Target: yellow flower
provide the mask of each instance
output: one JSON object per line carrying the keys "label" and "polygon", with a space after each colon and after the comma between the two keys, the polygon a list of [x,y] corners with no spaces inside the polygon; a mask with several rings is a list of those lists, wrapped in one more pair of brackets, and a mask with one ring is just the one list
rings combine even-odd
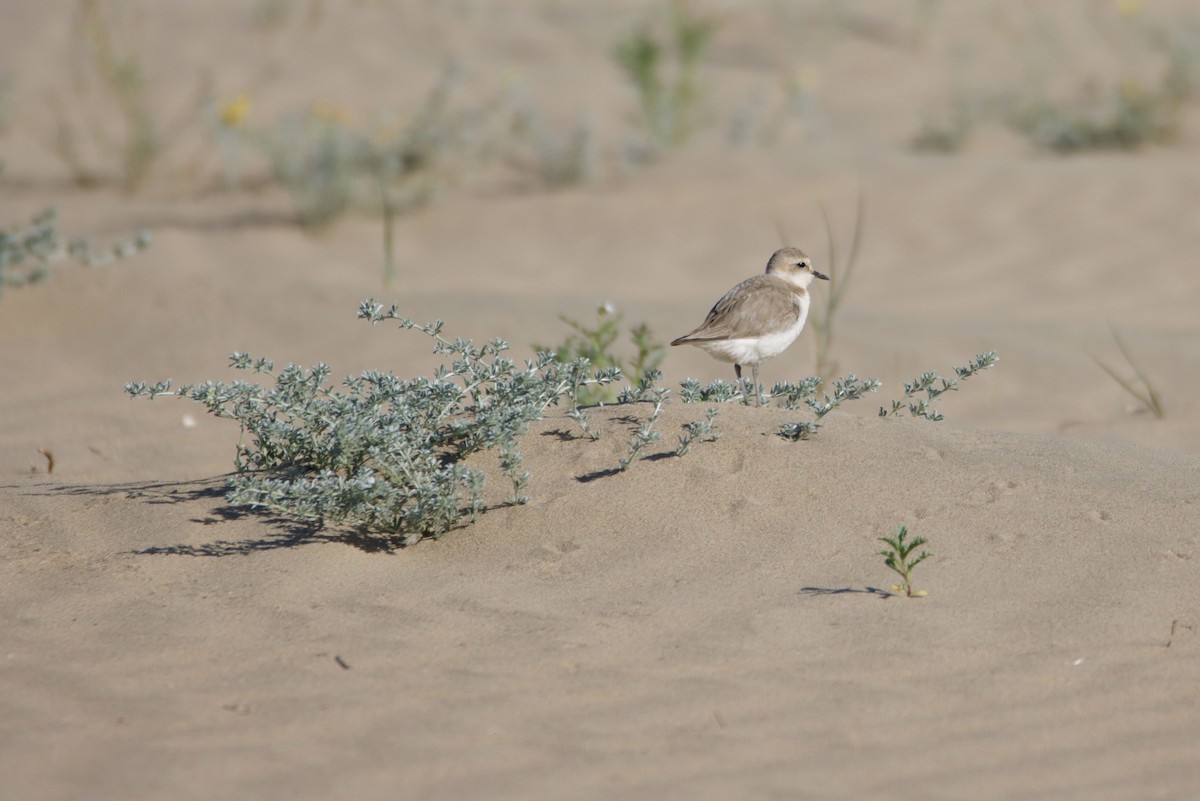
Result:
{"label": "yellow flower", "polygon": [[1142,11],[1142,0],[1116,0],[1116,6],[1117,10],[1122,16],[1129,17],[1137,16]]}
{"label": "yellow flower", "polygon": [[251,109],[251,102],[249,96],[244,93],[240,93],[231,100],[221,107],[219,116],[222,124],[230,128],[238,127],[248,115]]}

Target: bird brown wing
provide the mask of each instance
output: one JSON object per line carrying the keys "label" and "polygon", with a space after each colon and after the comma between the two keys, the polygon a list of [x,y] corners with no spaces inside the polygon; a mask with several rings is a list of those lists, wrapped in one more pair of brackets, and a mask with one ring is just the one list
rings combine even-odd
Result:
{"label": "bird brown wing", "polygon": [[691,332],[673,341],[672,345],[701,341],[711,341],[742,337],[756,337],[794,325],[800,313],[796,288],[775,276],[759,275],[741,282],[716,302],[701,325]]}

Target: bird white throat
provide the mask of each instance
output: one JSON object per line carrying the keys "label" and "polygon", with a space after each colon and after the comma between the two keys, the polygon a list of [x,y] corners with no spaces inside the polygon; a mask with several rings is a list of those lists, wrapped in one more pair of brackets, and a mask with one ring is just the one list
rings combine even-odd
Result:
{"label": "bird white throat", "polygon": [[719,360],[732,363],[740,385],[742,365],[751,366],[755,393],[758,397],[757,367],[764,360],[780,354],[798,337],[806,321],[810,305],[810,298],[807,288],[814,279],[828,280],[827,276],[813,269],[810,259],[800,249],[785,247],[775,252],[769,260],[764,274],[752,277],[737,285],[716,302],[701,325],[691,332],[671,341],[671,345],[694,344]]}

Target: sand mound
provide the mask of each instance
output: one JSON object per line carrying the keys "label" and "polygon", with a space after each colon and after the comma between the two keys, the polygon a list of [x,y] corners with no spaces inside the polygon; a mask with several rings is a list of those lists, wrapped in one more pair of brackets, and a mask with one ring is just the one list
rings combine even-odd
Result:
{"label": "sand mound", "polygon": [[[66,485],[29,478],[6,487],[4,593],[13,615],[5,625],[9,734],[2,762],[12,797],[132,796],[234,797],[384,796],[402,786],[406,797],[444,798],[785,796],[801,785],[820,797],[861,797],[901,786],[936,789],[942,797],[1008,798],[1066,789],[1080,797],[1130,797],[1156,786],[1168,797],[1195,779],[1195,707],[1182,689],[1194,680],[1200,636],[1194,629],[1198,457],[1142,448],[963,430],[924,422],[833,416],[815,441],[788,443],[768,432],[797,413],[728,406],[718,418],[723,437],[680,458],[655,451],[624,473],[611,474],[630,424],[617,411],[600,420],[601,440],[568,439],[574,422],[551,415],[524,442],[533,499],[526,507],[493,509],[473,526],[398,552],[351,533],[315,532],[223,508],[219,477],[201,481]],[[875,540],[902,521],[927,539],[934,556],[917,569],[923,600],[894,595]],[[667,435],[698,415],[699,407],[668,407],[660,426]]]}
{"label": "sand mound", "polygon": [[[93,270],[61,265],[45,283],[0,294],[0,798],[22,799],[848,799],[1182,799],[1200,796],[1200,507],[1200,231],[1192,213],[1200,188],[1195,102],[1183,99],[1177,140],[1136,151],[1052,155],[993,120],[956,153],[915,153],[909,143],[937,112],[1011,93],[1085,99],[1106,86],[1158,87],[1164,43],[1186,41],[1186,3],[1058,3],[1034,13],[1010,3],[690,3],[717,24],[698,73],[704,101],[695,138],[652,161],[630,157],[639,100],[611,56],[616,43],[647,22],[664,26],[661,4],[512,2],[79,3],[111,13],[111,47],[143,68],[146,106],[169,147],[145,187],[131,195],[116,184],[126,118],[89,63],[86,19],[52,3],[9,3],[0,32],[0,226],[57,205],[64,234],[104,245],[148,228],[154,244],[137,258]],[[125,381],[229,379],[229,352],[332,367],[335,379],[370,368],[426,376],[439,364],[424,336],[354,320],[359,302],[373,296],[420,321],[445,319],[450,336],[508,339],[518,360],[570,333],[559,314],[586,321],[606,301],[665,342],[693,328],[721,293],[761,268],[780,244],[799,245],[826,271],[824,206],[845,254],[860,192],[867,205],[860,261],[839,311],[831,355],[841,372],[883,379],[880,395],[839,408],[812,442],[786,443],[773,432],[805,413],[722,406],[717,440],[674,458],[674,438],[705,406],[667,406],[661,443],[623,474],[630,408],[596,413],[605,436],[593,443],[556,409],[523,440],[532,502],[510,509],[493,464],[489,511],[475,524],[405,550],[349,531],[318,531],[226,506],[222,496],[239,431],[184,401],[129,401]],[[463,98],[523,102],[561,145],[578,119],[595,120],[595,180],[553,189],[511,158],[472,170],[395,227],[396,286],[381,285],[381,222],[368,210],[311,234],[248,140],[239,187],[212,123],[219,105],[248,92],[252,132],[314,107],[369,135],[412,116],[451,60],[464,61]],[[874,417],[904,382],[995,349],[1002,362],[944,398],[945,424]],[[928,598],[896,598],[876,540],[903,522],[930,542],[915,579]],[[1110,335],[1110,321],[1165,402],[1157,420],[1092,361],[1133,377]],[[663,381],[731,379],[732,371],[695,348],[668,349]],[[813,372],[812,330],[759,371],[768,384]],[[102,185],[78,187],[62,150],[64,122]]]}

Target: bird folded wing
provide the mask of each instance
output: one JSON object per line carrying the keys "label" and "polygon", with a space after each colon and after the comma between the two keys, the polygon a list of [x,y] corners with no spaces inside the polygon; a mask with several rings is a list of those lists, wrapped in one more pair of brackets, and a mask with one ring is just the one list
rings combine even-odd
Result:
{"label": "bird folded wing", "polygon": [[703,324],[692,332],[679,338],[675,342],[715,341],[734,338],[757,337],[772,333],[795,324],[801,312],[795,290],[785,282],[771,276],[761,275],[747,279],[724,295],[710,311]]}

